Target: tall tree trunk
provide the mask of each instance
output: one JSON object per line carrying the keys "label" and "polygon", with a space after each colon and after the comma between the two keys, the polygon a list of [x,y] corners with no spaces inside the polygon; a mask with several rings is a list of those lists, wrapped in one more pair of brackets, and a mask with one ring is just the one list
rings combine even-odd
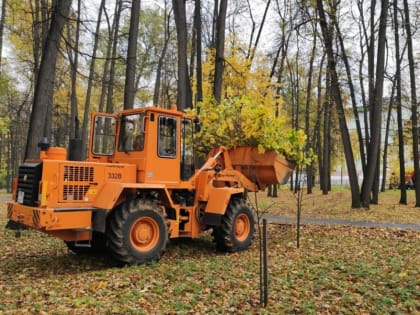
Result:
{"label": "tall tree trunk", "polygon": [[133,0],[132,3],[130,24],[128,42],[127,56],[126,67],[125,84],[124,97],[124,109],[129,109],[133,108],[135,95],[136,91],[135,81],[136,71],[137,49],[137,43],[139,23],[140,7],[140,0]]}
{"label": "tall tree trunk", "polygon": [[186,19],[185,0],[173,0],[174,14],[177,32],[178,61],[178,87],[177,104],[179,109],[182,110],[192,107],[191,87],[188,74],[187,51],[187,26]]}
{"label": "tall tree trunk", "polygon": [[1,74],[2,66],[2,49],[3,45],[4,29],[4,25],[6,13],[6,0],[2,0],[1,12],[0,23],[0,72]]}
{"label": "tall tree trunk", "polygon": [[217,22],[219,14],[219,0],[214,0],[213,12],[212,25],[211,41],[210,46],[211,48],[215,48],[216,47],[217,27]]}
{"label": "tall tree trunk", "polygon": [[161,82],[162,70],[165,57],[167,51],[168,45],[170,38],[170,14],[167,13],[167,10],[165,6],[165,34],[164,45],[161,52],[157,65],[156,73],[156,77],[154,90],[153,101],[153,105],[158,106],[160,97]]}
{"label": "tall tree trunk", "polygon": [[321,168],[321,188],[323,195],[327,195],[329,191],[329,180],[331,172],[330,171],[329,159],[330,151],[330,133],[331,107],[329,101],[324,102],[323,131],[322,161]]}
{"label": "tall tree trunk", "polygon": [[376,0],[371,0],[370,17],[370,38],[366,38],[367,42],[368,64],[368,111],[370,114],[370,126],[372,129],[372,122],[373,108],[375,104],[375,90],[374,92],[375,84],[375,16]]}
{"label": "tall tree trunk", "polygon": [[213,95],[217,103],[220,103],[222,98],[223,73],[224,69],[224,53],[225,31],[225,26],[227,10],[227,0],[220,0],[220,7],[217,18],[216,37],[215,67]]}
{"label": "tall tree trunk", "polygon": [[383,165],[382,169],[382,173],[381,192],[384,192],[386,189],[387,176],[388,160],[388,153],[389,143],[388,139],[389,139],[390,124],[395,101],[395,87],[396,83],[395,76],[393,80],[392,79],[392,84],[391,95],[388,106],[388,110],[386,120],[385,134],[384,141],[384,146],[382,160]]}
{"label": "tall tree trunk", "polygon": [[94,36],[94,41],[91,61],[90,65],[89,74],[87,85],[86,97],[85,100],[83,117],[82,126],[82,160],[86,159],[87,155],[86,148],[87,148],[88,132],[88,126],[90,110],[90,105],[92,90],[93,81],[95,74],[95,68],[99,36],[102,14],[104,8],[105,0],[101,0],[99,8],[97,21],[96,28]]}
{"label": "tall tree trunk", "polygon": [[[321,176],[323,168],[322,150],[321,139],[321,130],[323,113],[322,98],[322,86],[323,72],[325,57],[325,52],[324,52],[321,59],[320,63],[318,67],[319,68],[317,82],[317,102],[316,121],[314,129],[314,134],[312,139],[314,150],[318,156],[318,167],[319,183],[321,183]],[[313,170],[315,167],[315,162],[312,162]],[[313,184],[315,185],[316,180],[313,180]],[[315,174],[313,171],[313,178]]]}
{"label": "tall tree trunk", "polygon": [[[78,115],[77,92],[77,79],[78,59],[79,41],[80,33],[79,35],[80,27],[80,16],[81,0],[77,0],[77,13],[76,30],[74,46],[73,50],[74,54],[70,54],[71,74],[71,98],[70,96],[71,104],[70,129],[70,139],[74,138],[76,134],[76,120],[78,120]],[[68,25],[69,30],[71,25]]]}
{"label": "tall tree trunk", "polygon": [[412,36],[408,4],[408,0],[404,0],[405,29],[407,36],[407,42],[410,79],[411,105],[412,128],[413,144],[413,157],[415,177],[415,185],[416,199],[415,206],[420,208],[420,181],[419,152],[419,141],[418,118],[418,108],[416,90],[415,64],[414,60]]}
{"label": "tall tree trunk", "polygon": [[[110,68],[111,58],[113,43],[113,36],[114,30],[116,26],[116,15],[113,21],[112,26],[111,26],[108,14],[105,5],[104,8],[104,13],[106,18],[108,29],[108,38],[106,52],[105,63],[103,67],[103,71],[101,83],[101,91],[98,109],[99,112],[103,112],[105,107],[105,103],[108,89],[110,77],[109,73]],[[116,2],[115,12],[117,12],[118,2]]]}
{"label": "tall tree trunk", "polygon": [[39,72],[38,79],[36,85],[27,138],[25,153],[25,158],[38,158],[39,154],[39,149],[37,145],[40,139],[45,136],[48,131],[44,127],[45,121],[52,112],[47,112],[49,99],[54,90],[55,71],[57,56],[61,38],[62,31],[67,18],[68,18],[71,0],[63,0],[56,2],[53,8],[52,18],[48,35],[42,57]]}
{"label": "tall tree trunk", "polygon": [[341,52],[341,57],[343,61],[345,66],[351,99],[354,118],[356,125],[356,129],[358,137],[359,149],[362,167],[363,171],[366,166],[366,161],[365,146],[363,142],[363,138],[362,127],[360,121],[360,117],[358,109],[358,105],[356,99],[353,82],[351,74],[351,69],[349,61],[345,49],[344,42],[338,22],[334,20],[335,27],[337,31],[337,36],[339,41]]}
{"label": "tall tree trunk", "polygon": [[[42,40],[41,45],[41,50],[43,51],[46,44],[48,34],[49,26],[49,0],[41,0],[41,17],[42,21],[41,26],[41,36]],[[45,136],[49,139],[53,138],[51,135],[52,131],[52,115],[47,115],[45,122]],[[47,102],[47,113],[51,113],[53,110],[53,100],[54,94],[50,92]]]}
{"label": "tall tree trunk", "polygon": [[322,0],[317,0],[317,6],[319,17],[319,21],[321,28],[328,59],[328,63],[327,68],[331,77],[332,93],[333,95],[338,116],[340,131],[342,139],[344,151],[349,178],[352,199],[351,204],[352,208],[360,208],[360,193],[357,175],[351,143],[350,137],[345,116],[344,107],[342,100],[338,76],[336,70],[336,62],[333,50],[332,34],[329,31]]}
{"label": "tall tree trunk", "polygon": [[113,33],[111,61],[110,65],[109,78],[109,85],[108,83],[106,110],[107,113],[112,113],[114,109],[113,106],[113,96],[115,77],[115,71],[117,55],[117,47],[118,43],[120,18],[122,9],[122,5],[123,1],[119,0],[117,1],[115,14],[113,26],[114,25]]}
{"label": "tall tree trunk", "polygon": [[361,199],[363,207],[369,207],[371,200],[371,192],[374,190],[375,174],[377,174],[378,160],[380,148],[382,105],[385,57],[385,51],[386,23],[388,4],[388,0],[383,0],[382,3],[378,39],[378,47],[376,71],[376,81],[374,89],[374,101],[369,103],[372,103],[371,122],[371,137],[368,150],[368,157],[366,170],[363,183]]}
{"label": "tall tree trunk", "polygon": [[[363,115],[364,125],[364,139],[361,139],[364,150],[362,151],[366,152],[367,147],[370,137],[369,125],[370,125],[368,114],[369,114],[369,107],[365,89],[364,78],[365,77],[364,73],[366,65],[365,64],[365,55],[368,54],[368,64],[369,62],[369,54],[370,50],[369,39],[367,28],[365,22],[364,13],[365,11],[363,7],[364,0],[358,0],[357,3],[358,8],[358,12],[360,16],[358,26],[359,26],[360,42],[359,42],[361,54],[361,58],[359,64],[359,73],[360,91],[362,102]],[[365,152],[364,161],[365,159],[365,164],[363,168],[363,173],[365,172],[366,162],[366,154]],[[365,53],[364,49],[365,45],[367,52]],[[363,38],[365,38],[366,43],[363,42]],[[369,74],[368,79],[369,81]]]}
{"label": "tall tree trunk", "polygon": [[[42,40],[40,34],[41,17],[40,16],[40,0],[35,0],[35,8],[32,8],[32,12],[33,26],[32,25],[33,49],[33,75],[35,86],[38,78],[40,61],[41,57],[42,47]],[[32,0],[30,3],[31,7],[33,5]],[[4,3],[7,0],[3,0]]]}
{"label": "tall tree trunk", "polygon": [[203,88],[202,57],[202,29],[201,6],[201,0],[196,0],[195,3],[194,24],[196,33],[196,53],[197,57],[196,66],[196,83],[197,97],[196,102],[203,102]]}
{"label": "tall tree trunk", "polygon": [[[317,38],[316,25],[314,25],[313,34],[313,44],[310,58],[308,74],[308,79],[306,91],[305,117],[305,134],[307,135],[307,139],[305,147],[306,155],[309,154],[310,148],[314,141],[310,141],[309,135],[310,131],[310,113],[311,97],[313,73],[313,67],[315,56],[317,44]],[[310,194],[312,193],[313,182],[312,179],[313,170],[313,166],[314,165],[310,164],[306,166],[307,188],[307,193]]]}
{"label": "tall tree trunk", "polygon": [[[393,7],[393,12],[395,44],[395,54],[396,72],[395,76],[396,88],[396,101],[397,113],[398,135],[398,140],[400,172],[400,204],[407,204],[407,196],[405,184],[405,171],[404,142],[403,135],[402,112],[402,106],[401,99],[402,95],[401,88],[401,69],[400,46],[399,36],[398,9],[398,3],[394,0]],[[385,164],[384,167],[385,170]]]}

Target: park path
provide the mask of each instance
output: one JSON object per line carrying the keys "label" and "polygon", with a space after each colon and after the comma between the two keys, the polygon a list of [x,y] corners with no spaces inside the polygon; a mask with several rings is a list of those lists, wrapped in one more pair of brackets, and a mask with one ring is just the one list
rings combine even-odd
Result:
{"label": "park path", "polygon": [[[301,224],[331,225],[343,225],[359,227],[372,228],[389,228],[407,230],[413,230],[420,231],[420,224],[414,223],[401,223],[379,222],[364,221],[343,219],[311,218],[301,218]],[[263,217],[269,222],[283,224],[296,224],[296,218],[292,217],[282,216],[267,215]]]}

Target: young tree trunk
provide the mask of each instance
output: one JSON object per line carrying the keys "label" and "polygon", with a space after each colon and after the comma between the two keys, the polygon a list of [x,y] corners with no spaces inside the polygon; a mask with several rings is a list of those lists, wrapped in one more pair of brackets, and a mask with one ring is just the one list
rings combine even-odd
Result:
{"label": "young tree trunk", "polygon": [[216,35],[215,69],[214,80],[213,95],[217,103],[220,103],[222,98],[223,73],[224,69],[224,51],[225,31],[225,27],[227,8],[227,0],[220,0],[220,8],[218,14],[217,20]]}
{"label": "young tree trunk", "polygon": [[[281,86],[280,84],[282,81],[284,69],[284,65],[287,53],[289,40],[292,32],[288,32],[286,38],[286,31],[285,27],[286,23],[282,19],[281,28],[281,39],[271,69],[270,75],[270,79],[273,79],[274,75],[277,74],[277,81],[278,85],[276,89],[276,94],[279,95],[281,94]],[[274,185],[270,185],[267,191],[267,197],[277,197],[277,187],[274,187]],[[280,103],[276,102],[275,116],[278,117],[279,113],[279,109]]]}
{"label": "young tree trunk", "polygon": [[360,208],[360,193],[357,175],[351,143],[350,137],[345,116],[344,107],[342,100],[338,76],[336,69],[336,62],[333,47],[332,34],[330,34],[326,18],[322,0],[317,0],[317,6],[319,17],[319,22],[321,27],[324,43],[328,58],[327,68],[331,77],[332,92],[338,116],[340,130],[349,177],[352,200],[351,204],[352,208]]}
{"label": "young tree trunk", "polygon": [[375,175],[378,174],[377,167],[378,169],[378,159],[380,148],[382,105],[384,73],[385,55],[386,17],[387,19],[388,0],[383,0],[382,3],[380,21],[379,26],[377,64],[376,71],[376,81],[374,91],[374,101],[369,103],[372,103],[371,122],[371,137],[368,150],[368,154],[367,165],[363,183],[361,199],[363,207],[369,208],[371,200],[371,194],[374,189]]}
{"label": "young tree trunk", "polygon": [[124,102],[124,109],[129,109],[133,108],[135,95],[136,91],[135,81],[136,71],[137,49],[137,43],[139,23],[140,7],[140,0],[133,0],[132,3],[130,24],[128,42],[127,56],[126,67],[125,79]]}
{"label": "young tree trunk", "polygon": [[415,64],[414,60],[413,47],[410,19],[408,4],[408,0],[404,0],[405,29],[407,36],[407,42],[410,79],[411,105],[412,128],[413,144],[413,157],[415,177],[415,185],[416,199],[415,206],[420,208],[420,181],[419,152],[419,141],[418,118],[418,108],[416,90]]}
{"label": "young tree trunk", "polygon": [[87,156],[86,152],[88,136],[88,125],[90,114],[90,102],[91,98],[93,81],[95,74],[95,68],[97,51],[99,39],[100,26],[102,17],[102,13],[104,8],[105,0],[101,0],[99,8],[97,23],[94,37],[94,41],[91,61],[87,86],[86,97],[84,107],[83,119],[82,124],[82,159],[85,160]]}
{"label": "young tree trunk", "polygon": [[36,85],[27,138],[25,153],[25,158],[39,158],[39,149],[37,145],[41,138],[51,131],[45,129],[45,121],[52,112],[47,112],[48,106],[48,102],[54,90],[55,70],[58,51],[61,39],[62,31],[67,18],[68,18],[71,0],[62,0],[55,3],[53,10],[51,22],[48,35],[40,64],[38,79]]}
{"label": "young tree trunk", "polygon": [[271,1],[272,0],[268,0],[266,4],[262,19],[257,35],[256,39],[253,46],[248,53],[248,58],[251,62],[249,63],[252,64],[259,42],[261,35],[265,22],[270,5]]}

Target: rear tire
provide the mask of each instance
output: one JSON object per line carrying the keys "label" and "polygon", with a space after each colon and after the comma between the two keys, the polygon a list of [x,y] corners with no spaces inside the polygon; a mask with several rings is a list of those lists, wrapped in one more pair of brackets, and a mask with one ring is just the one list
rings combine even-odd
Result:
{"label": "rear tire", "polygon": [[246,249],[251,245],[253,237],[255,221],[254,216],[250,208],[243,199],[236,198],[231,200],[224,216],[223,216],[221,225],[213,228],[213,233],[212,233],[217,250],[223,251],[234,252]]}
{"label": "rear tire", "polygon": [[161,256],[165,251],[168,240],[168,225],[161,208],[152,202],[138,199],[127,202],[113,212],[110,217],[108,222],[107,231],[108,246],[113,257],[124,264],[141,264],[159,260]]}

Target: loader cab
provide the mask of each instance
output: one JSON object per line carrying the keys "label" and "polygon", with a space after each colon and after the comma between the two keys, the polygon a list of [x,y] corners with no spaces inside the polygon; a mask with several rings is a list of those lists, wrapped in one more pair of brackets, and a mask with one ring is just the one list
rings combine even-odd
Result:
{"label": "loader cab", "polygon": [[181,181],[187,181],[194,173],[194,156],[193,137],[195,124],[193,118],[178,111],[149,107],[140,109],[126,110],[114,115],[99,113],[94,113],[92,117],[91,142],[89,159],[102,162],[135,164],[137,171],[137,182],[148,183],[155,183],[178,186]]}

